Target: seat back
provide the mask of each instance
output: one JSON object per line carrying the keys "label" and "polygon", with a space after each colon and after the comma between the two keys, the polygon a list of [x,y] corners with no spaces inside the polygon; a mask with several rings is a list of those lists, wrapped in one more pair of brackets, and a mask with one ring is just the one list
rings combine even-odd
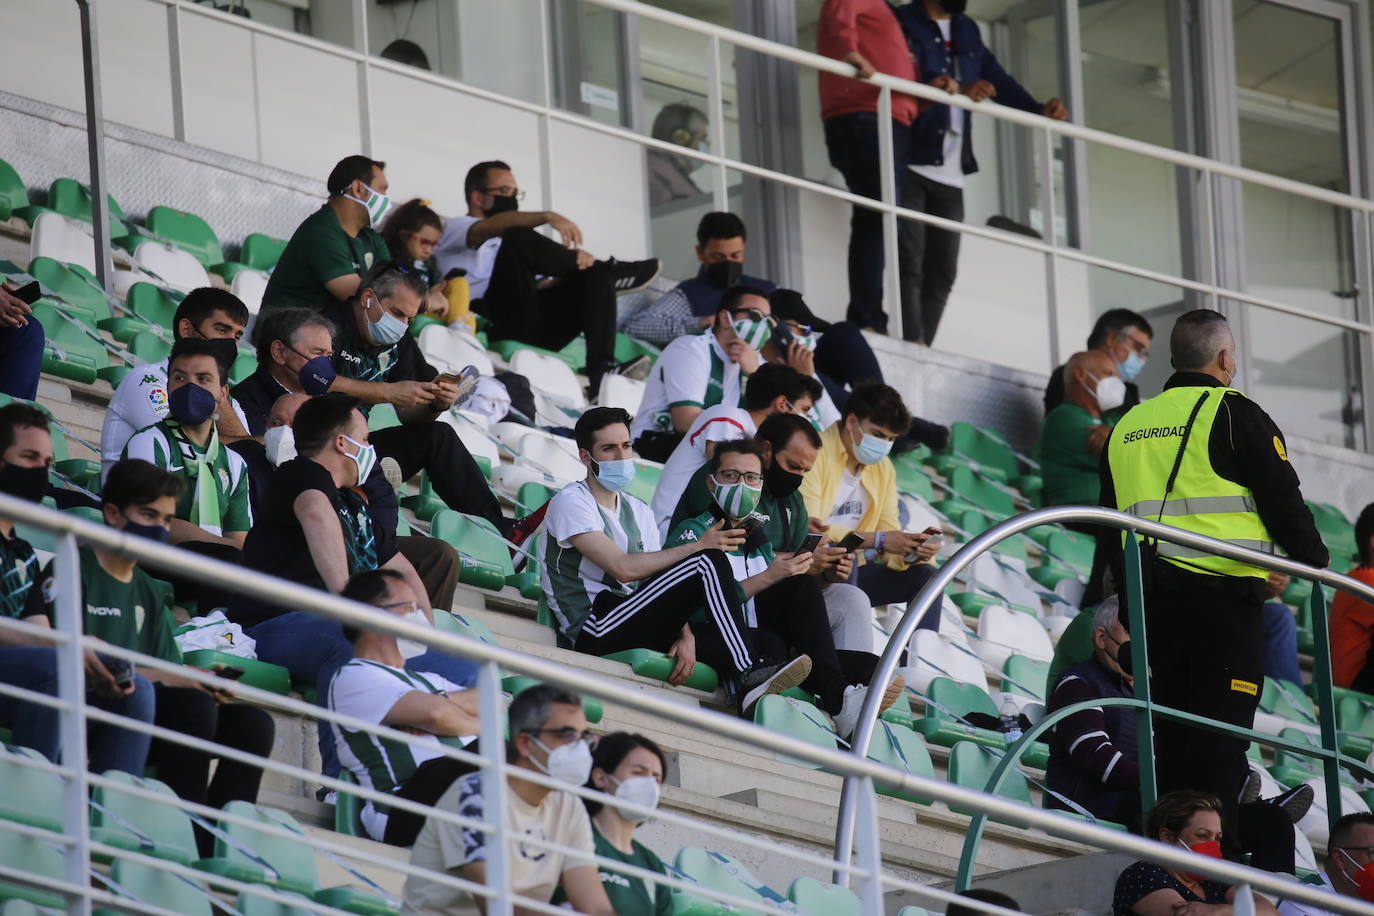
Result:
{"label": "seat back", "polygon": [[431,534],[445,541],[459,552],[462,564],[461,581],[499,590],[504,586],[506,578],[514,574],[510,553],[503,539],[492,523],[485,519],[446,509],[436,513],[431,523]]}
{"label": "seat back", "polygon": [[511,371],[525,376],[533,388],[552,400],[580,408],[586,406],[586,399],[582,387],[568,363],[557,357],[527,349],[515,351],[509,362]]}
{"label": "seat back", "polygon": [[572,445],[571,440],[567,440],[570,446],[564,446],[549,435],[537,432],[533,432],[522,435],[518,449],[521,462],[531,462],[535,468],[543,470],[564,484],[580,480],[586,476],[586,467],[569,450]]}
{"label": "seat back", "polygon": [[10,163],[0,159],[0,221],[10,220],[15,211],[30,205],[26,187],[18,173]]}
{"label": "seat back", "polygon": [[105,779],[155,793],[167,798],[169,802],[154,802],[115,787],[95,786],[92,791],[91,827],[130,834],[142,843],[150,841],[155,845],[161,858],[178,858],[184,861],[195,860],[197,849],[193,826],[188,814],[174,805],[176,795],[167,785],[155,779],[148,779],[113,770],[103,774]]}
{"label": "seat back", "polygon": [[469,365],[475,366],[480,374],[487,376],[494,375],[494,367],[488,354],[473,337],[455,330],[450,326],[437,323],[427,325],[419,332],[417,343],[428,362],[441,372],[457,372]]}
{"label": "seat back", "polygon": [[950,718],[946,710],[958,716],[966,716],[970,713],[979,713],[995,717],[1000,715],[988,692],[975,685],[957,682],[942,677],[934,680],[926,691],[927,695],[945,709],[928,710],[926,714],[941,718]]}
{"label": "seat back", "polygon": [[250,233],[244,240],[239,255],[239,262],[254,270],[270,272],[275,266],[287,244],[286,240],[279,239],[260,233]]}
{"label": "seat back", "polygon": [[174,333],[174,317],[180,301],[168,292],[151,282],[139,281],[130,286],[126,294],[125,304],[141,318],[165,329],[170,333]]}
{"label": "seat back", "polygon": [[111,317],[110,306],[95,280],[84,268],[65,264],[48,257],[35,257],[29,263],[27,272],[75,311],[80,311],[90,316],[93,322]]}
{"label": "seat back", "polygon": [[976,474],[970,467],[956,466],[951,471],[949,478],[949,485],[966,499],[994,518],[1000,520],[1015,513],[1014,501],[1010,495]]}
{"label": "seat back", "polygon": [[77,264],[93,274],[96,270],[93,236],[88,225],[56,212],[40,212],[33,221],[30,248],[30,258],[47,257],[59,262]]}
{"label": "seat back", "polygon": [[976,463],[980,469],[985,469],[1004,480],[1010,479],[1019,473],[1019,467],[1013,451],[996,435],[990,431],[964,422],[955,422],[951,426],[949,451],[959,453]]}
{"label": "seat back", "polygon": [[908,664],[903,673],[909,686],[921,693],[928,693],[935,681],[952,679],[957,682],[971,685],[981,692],[986,692],[987,682],[985,671],[978,660],[954,647],[937,631],[919,630],[913,635],[908,648]]}
{"label": "seat back", "polygon": [[1093,538],[1079,532],[1060,530],[1053,533],[1048,539],[1047,550],[1061,562],[1071,567],[1085,578],[1091,574],[1096,546]]}
{"label": "seat back", "polygon": [[800,911],[811,916],[858,916],[861,912],[861,903],[856,894],[850,889],[832,884],[823,883],[811,877],[801,877],[794,880],[789,888],[788,897]]}
{"label": "seat back", "polygon": [[[774,694],[763,697],[755,706],[753,712],[754,722],[766,728],[832,750],[836,749],[836,735],[825,721],[825,715],[812,705],[791,697]],[[819,768],[815,763],[781,754],[776,754],[778,760],[813,769]]]}
{"label": "seat back", "polygon": [[645,388],[645,382],[612,373],[608,373],[602,377],[597,396],[597,405],[618,407],[633,415],[637,413],[641,404]]}
{"label": "seat back", "polygon": [[[93,203],[91,191],[87,185],[71,178],[58,178],[50,185],[46,205],[49,209],[65,216],[88,224],[93,222]],[[115,239],[123,237],[130,231],[125,222],[124,212],[112,195],[107,193],[110,238]]]}
{"label": "seat back", "polygon": [[[924,736],[913,731],[908,727],[879,720],[870,745],[868,756],[872,759],[914,775],[934,777],[935,773],[931,757]],[[922,804],[929,804],[932,800],[879,781],[877,787],[879,792]]]}
{"label": "seat back", "polygon": [[1010,609],[999,605],[992,605],[983,609],[978,619],[978,635],[983,644],[975,649],[983,658],[999,669],[1012,654],[1020,654],[1032,659],[1048,662],[1053,658],[1054,649],[1047,632],[1037,618],[1024,612]]}
{"label": "seat back", "polygon": [[[242,916],[312,916],[316,911],[307,908],[273,900],[244,890],[237,899],[236,908]],[[289,894],[293,898],[308,904],[307,898],[297,894]]]}
{"label": "seat back", "polygon": [[210,285],[209,276],[204,266],[191,254],[174,246],[150,241],[138,246],[133,255],[135,268],[152,274],[168,286],[184,293]]}
{"label": "seat back", "polygon": [[[117,857],[111,868],[111,877],[118,888],[116,894],[186,916],[211,916],[212,910],[207,890],[165,869]],[[114,915],[119,910],[98,910],[94,913]]]}
{"label": "seat back", "polygon": [[1004,676],[1001,686],[1002,691],[1033,697],[1042,700],[1048,699],[1048,678],[1050,667],[1050,661],[1033,659],[1020,654],[1013,654],[1005,662],[1002,669]]}
{"label": "seat back", "polygon": [[499,447],[487,436],[485,423],[479,415],[456,411],[448,411],[440,415],[438,419],[453,428],[464,445],[474,458],[485,458],[491,468],[501,465],[501,455]]}
{"label": "seat back", "polygon": [[221,264],[225,261],[220,240],[206,221],[196,214],[159,205],[149,209],[145,223],[150,231],[190,254],[205,268]]}
{"label": "seat back", "polygon": [[[955,784],[980,791],[985,791],[998,761],[996,756],[972,741],[960,741],[951,748],[948,766],[949,780]],[[1008,774],[998,794],[1003,797],[1030,805],[1029,783],[1019,769]],[[951,805],[952,811],[958,809]]]}
{"label": "seat back", "polygon": [[129,353],[134,356],[138,364],[147,364],[159,362],[167,357],[170,351],[170,343],[147,331],[136,333],[129,343]]}
{"label": "seat back", "polygon": [[[278,885],[302,892],[312,893],[318,886],[318,874],[313,850],[306,844],[297,840],[226,820],[220,823],[221,830],[241,846],[251,851],[273,868],[279,875]],[[242,801],[231,801],[223,807],[225,812],[268,825],[275,824],[293,833],[304,833],[292,816],[285,811]],[[216,837],[215,857],[238,865],[253,866],[257,864],[239,849],[229,845],[223,837]]]}
{"label": "seat back", "polygon": [[4,786],[4,791],[0,793],[0,820],[14,821],[33,826],[56,827],[62,811],[62,781],[56,774],[42,770],[28,763],[45,761],[42,755],[33,749],[4,743],[0,748],[0,786]]}
{"label": "seat back", "polygon": [[[750,901],[762,902],[764,898],[758,891],[764,886],[738,861],[728,856],[695,847],[684,847],[678,852],[674,863],[676,868],[698,883],[717,892]],[[717,912],[727,909],[728,905],[712,901],[701,912]],[[679,914],[685,911],[676,905],[674,911]]]}
{"label": "seat back", "polygon": [[260,312],[262,298],[268,283],[268,276],[261,272],[250,270],[243,270],[235,274],[230,288],[231,292],[243,302],[251,315],[255,316]]}

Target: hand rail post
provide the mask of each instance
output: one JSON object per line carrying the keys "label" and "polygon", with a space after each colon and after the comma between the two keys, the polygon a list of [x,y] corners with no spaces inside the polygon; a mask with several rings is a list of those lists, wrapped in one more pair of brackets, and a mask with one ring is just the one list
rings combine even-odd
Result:
{"label": "hand rail post", "polygon": [[1054,168],[1054,134],[1047,126],[1043,132],[1043,141],[1040,160],[1042,227],[1045,239],[1050,247],[1045,257],[1046,283],[1046,318],[1050,367],[1061,365],[1057,302],[1058,282],[1058,268],[1057,205],[1055,197]]}
{"label": "hand rail post", "polygon": [[861,902],[860,912],[865,916],[883,916],[885,911],[883,894],[882,863],[876,791],[873,780],[867,776],[859,779],[857,821],[858,827],[856,857],[859,866],[867,872],[856,890]]}
{"label": "hand rail post", "polygon": [[[1319,583],[1314,583],[1309,601],[1314,639],[1314,663],[1313,682],[1316,686],[1315,699],[1323,749],[1337,753],[1340,745],[1334,697],[1331,652],[1325,596]],[[1331,826],[1340,818],[1342,811],[1340,792],[1341,770],[1337,757],[1333,755],[1322,760],[1326,793],[1328,822]]]}
{"label": "hand rail post", "polygon": [[504,734],[507,716],[503,703],[500,668],[495,662],[489,661],[481,664],[478,676],[478,698],[480,714],[480,747],[482,756],[488,759],[482,771],[483,820],[495,827],[494,831],[485,834],[485,876],[487,885],[495,892],[486,901],[483,911],[488,916],[512,916],[511,884],[509,880],[509,847],[505,831],[508,786],[505,774],[506,758],[506,744]]}
{"label": "hand rail post", "polygon": [[99,41],[95,8],[90,0],[76,0],[80,13],[87,141],[92,214],[93,244],[97,279],[107,296],[113,295],[113,267],[110,230],[110,215],[105,165],[103,110],[99,54]]}
{"label": "hand rail post", "polygon": [[897,174],[899,169],[905,170],[905,163],[896,163],[893,142],[892,91],[888,85],[882,85],[879,96],[877,134],[880,187],[884,259],[884,287],[883,305],[889,319],[889,333],[895,339],[903,339],[903,316],[901,304],[901,288],[897,218],[894,207],[899,203],[899,184]]}
{"label": "hand rail post", "polygon": [[1130,635],[1134,696],[1146,705],[1137,712],[1137,754],[1140,776],[1140,796],[1143,815],[1155,804],[1157,793],[1156,769],[1151,692],[1149,679],[1148,642],[1144,603],[1142,568],[1138,537],[1134,531],[1126,531],[1124,547],[1124,574],[1126,581],[1125,595],[1127,606]]}
{"label": "hand rail post", "polygon": [[[62,763],[73,772],[64,782],[62,817],[63,833],[72,839],[72,843],[65,851],[65,878],[71,885],[89,887],[90,838],[87,801],[88,797],[84,649],[81,642],[84,607],[81,590],[80,555],[76,536],[68,532],[59,538],[54,565],[56,589],[56,627],[68,637],[55,651],[59,698],[69,706],[61,714]],[[80,898],[68,901],[67,914],[87,916],[92,912],[89,894],[83,894]]]}
{"label": "hand rail post", "polygon": [[707,61],[708,65],[707,84],[711,139],[711,151],[721,159],[712,166],[713,179],[712,184],[713,206],[716,211],[728,211],[728,172],[725,163],[726,141],[721,62],[721,44],[718,36],[712,35],[709,40]]}

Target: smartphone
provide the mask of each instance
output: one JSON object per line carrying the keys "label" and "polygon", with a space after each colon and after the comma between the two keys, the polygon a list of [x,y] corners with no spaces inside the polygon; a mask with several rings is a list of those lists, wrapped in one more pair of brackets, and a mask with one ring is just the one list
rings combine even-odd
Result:
{"label": "smartphone", "polygon": [[748,535],[752,533],[761,524],[761,520],[758,516],[750,515],[741,521],[737,527]]}
{"label": "smartphone", "polygon": [[433,381],[436,383],[446,383],[453,384],[458,382],[460,378],[459,373],[447,372],[438,374]]}
{"label": "smartphone", "polygon": [[225,666],[215,671],[220,677],[231,680],[239,680],[246,674],[245,670],[241,668],[229,666]]}
{"label": "smartphone", "polygon": [[20,299],[28,305],[34,304],[42,295],[40,284],[36,279],[20,287],[11,294]]}
{"label": "smartphone", "polygon": [[812,553],[816,551],[820,544],[823,535],[816,533],[811,533],[806,535],[799,549],[798,553]]}
{"label": "smartphone", "polygon": [[861,546],[863,542],[863,538],[858,534],[854,532],[850,532],[836,545],[847,551],[852,552]]}
{"label": "smartphone", "polygon": [[134,674],[133,664],[126,658],[113,656],[103,653],[97,653],[97,658],[114,679],[117,687],[124,689],[133,684]]}

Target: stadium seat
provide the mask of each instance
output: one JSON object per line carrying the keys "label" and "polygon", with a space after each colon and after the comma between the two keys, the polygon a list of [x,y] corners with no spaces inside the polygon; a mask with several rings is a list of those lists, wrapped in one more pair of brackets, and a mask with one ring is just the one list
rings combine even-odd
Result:
{"label": "stadium seat", "polygon": [[637,498],[646,503],[651,503],[663,470],[663,465],[643,459],[636,459],[636,476],[626,491]]}
{"label": "stadium seat", "polygon": [[[1016,509],[1013,497],[991,480],[980,476],[968,467],[956,464],[947,476],[949,486],[955,496],[969,503],[985,515],[999,521],[1015,514]],[[943,503],[937,503],[937,507],[944,511]]]}
{"label": "stadium seat", "polygon": [[[753,716],[755,723],[767,729],[784,734],[815,745],[834,750],[837,746],[837,737],[823,713],[811,705],[791,697],[774,694],[763,697],[754,707]],[[779,753],[775,756],[778,760],[813,769],[819,768],[814,763]]]}
{"label": "stadium seat", "polygon": [[958,683],[947,678],[940,677],[931,682],[926,694],[934,702],[926,704],[925,715],[914,722],[913,728],[930,743],[942,746],[951,746],[957,742],[967,740],[996,749],[999,753],[1006,748],[1006,740],[1002,733],[991,728],[974,727],[955,717],[977,712],[998,721],[999,713],[987,692],[971,684]]}
{"label": "stadium seat", "polygon": [[150,275],[166,286],[187,294],[194,289],[210,285],[208,275],[203,265],[191,254],[168,244],[146,241],[133,252],[134,269],[131,278],[144,279],[141,275]]}
{"label": "stadium seat", "polygon": [[137,333],[148,331],[169,341],[174,338],[174,316],[182,297],[149,282],[138,282],[130,286],[125,295],[125,306],[134,313],[136,317],[123,315],[102,321],[99,326],[121,342],[129,343]]}
{"label": "stadium seat", "polygon": [[[350,792],[338,790],[335,797],[334,814],[334,831],[347,836],[369,837],[361,822],[361,813],[366,803],[364,799]],[[344,768],[339,773],[340,780],[346,783],[357,785],[357,781],[351,770]],[[436,627],[441,611],[435,610]]]}
{"label": "stadium seat", "polygon": [[112,313],[110,305],[94,276],[80,266],[62,263],[47,257],[35,257],[29,263],[27,272],[46,288],[45,295],[51,294],[62,301],[66,310],[81,317],[88,325],[95,327],[102,321],[110,319]]}
{"label": "stadium seat", "polygon": [[495,369],[488,354],[472,336],[461,332],[441,323],[429,323],[418,333],[417,342],[427,361],[441,372],[457,372],[469,365],[475,366],[480,374],[487,376],[494,375]]}
{"label": "stadium seat", "polygon": [[283,695],[290,692],[290,675],[285,667],[212,649],[195,649],[183,653],[183,662],[192,666],[211,670],[217,665],[237,668],[245,672],[238,682],[255,688]]}
{"label": "stadium seat", "polygon": [[934,487],[925,468],[911,451],[891,459],[896,475],[898,491],[917,496],[929,502],[934,501]]}
{"label": "stadium seat", "polygon": [[[530,345],[511,339],[489,341],[488,349],[496,354],[504,361],[509,362],[517,352],[528,350],[541,354],[556,357],[564,362],[575,371],[580,367],[585,355],[585,349],[569,354],[562,351],[554,351]],[[575,348],[582,342],[579,337],[569,347]]]}
{"label": "stadium seat", "polygon": [[191,254],[206,268],[221,264],[225,261],[220,240],[206,221],[198,215],[161,205],[150,208],[145,221],[147,229],[163,240]]}
{"label": "stadium seat", "polygon": [[260,272],[251,270],[242,270],[235,273],[230,284],[230,291],[242,301],[248,310],[251,316],[255,316],[260,312],[262,298],[268,284],[268,276]]}
{"label": "stadium seat", "polygon": [[[50,185],[45,205],[29,205],[15,212],[37,230],[37,223],[45,212],[53,212],[66,218],[88,224],[93,223],[93,210],[90,188],[72,178],[58,178]],[[122,209],[112,195],[107,194],[111,239],[119,239],[130,233]]]}
{"label": "stadium seat", "polygon": [[961,421],[951,424],[949,445],[946,452],[933,458],[932,463],[939,472],[947,477],[955,467],[963,466],[978,471],[1005,482],[1019,474],[1019,467],[1014,453],[1001,437],[991,431]]}
{"label": "stadium seat", "polygon": [[1370,739],[1374,739],[1374,706],[1355,696],[1346,695],[1339,700],[1336,707],[1336,716],[1337,726],[1340,731],[1340,749],[1343,753],[1362,759],[1367,758],[1373,749]]}
{"label": "stadium seat", "polygon": [[1049,662],[1053,657],[1054,648],[1046,631],[1035,616],[996,605],[984,608],[978,619],[978,639],[973,645],[974,651],[994,670],[1000,670],[1012,654],[1019,654],[1035,660]]}
{"label": "stadium seat", "polygon": [[[743,865],[729,856],[695,847],[683,847],[674,859],[675,868],[695,882],[716,892],[749,902],[788,903],[783,897],[760,881]],[[717,901],[682,891],[673,890],[673,916],[723,916],[741,911],[742,907]]]}
{"label": "stadium seat", "polygon": [[26,187],[18,173],[10,163],[0,158],[0,222],[7,221],[19,211],[29,206],[29,200]]}
{"label": "stadium seat", "polygon": [[613,373],[608,373],[602,377],[595,402],[600,406],[618,407],[633,415],[638,412],[643,397],[645,386],[644,382]]}
{"label": "stadium seat", "polygon": [[[1316,777],[1305,781],[1312,786],[1314,792],[1313,803],[1307,812],[1295,826],[1296,830],[1304,835],[1314,846],[1325,847],[1329,836],[1329,826],[1328,811],[1324,779]],[[1347,785],[1341,785],[1340,790],[1341,808],[1340,815],[1369,812],[1369,806],[1355,789]]]}
{"label": "stadium seat", "polygon": [[[1280,783],[1290,787],[1295,786],[1316,776],[1320,768],[1315,758],[1281,749],[1274,748],[1274,763],[1269,769],[1270,774]],[[1311,733],[1295,728],[1283,728],[1278,736],[1287,740],[1314,747],[1318,746],[1318,741]]]}
{"label": "stadium seat", "polygon": [[[645,648],[620,651],[603,657],[628,664],[637,675],[651,679],[667,682],[677,661],[661,652]],[[685,686],[709,692],[714,691],[719,683],[717,672],[704,662],[698,661],[688,679],[684,682]]]}
{"label": "stadium seat", "polygon": [[559,358],[530,349],[522,349],[515,352],[509,360],[510,371],[525,376],[535,391],[561,405],[565,405],[580,410],[588,406],[582,386],[570,366]]}
{"label": "stadium seat", "polygon": [[492,471],[501,464],[501,455],[499,447],[488,434],[485,418],[478,414],[462,411],[450,410],[440,415],[438,419],[453,428],[471,455],[482,464],[485,459],[484,472],[490,481]]}
{"label": "stadium seat", "polygon": [[503,539],[491,522],[476,516],[460,513],[450,509],[443,509],[432,518],[431,535],[447,542],[459,552],[461,561],[459,580],[465,584],[498,591],[505,587],[507,578],[515,575],[509,551]]}
{"label": "stadium seat", "polygon": [[1298,686],[1285,681],[1265,676],[1259,703],[1259,710],[1307,726],[1316,725],[1318,720],[1315,706],[1311,698]]}
{"label": "stadium seat", "polygon": [[[868,753],[869,758],[913,775],[935,778],[935,772],[925,738],[906,727],[880,720],[873,734]],[[930,804],[932,800],[879,780],[875,786],[879,793],[896,797],[919,804]]]}
{"label": "stadium seat", "polygon": [[434,622],[435,628],[456,633],[494,645],[499,643],[486,623],[474,615],[469,616],[456,612],[445,611],[441,609],[434,609]]}
{"label": "stadium seat", "polygon": [[91,794],[91,839],[119,849],[136,852],[185,865],[191,864],[198,856],[194,829],[187,813],[175,805],[176,795],[168,786],[158,780],[135,776],[112,769],[104,774],[104,779],[156,793],[170,800],[165,803],[154,802],[113,787],[101,785],[93,786]]}
{"label": "stadium seat", "polygon": [[861,903],[857,895],[850,889],[838,885],[823,883],[811,877],[801,877],[794,880],[789,889],[788,896],[791,901],[796,904],[798,910],[808,916],[858,916],[861,912]]}
{"label": "stadium seat", "polygon": [[621,332],[616,333],[614,345],[614,358],[619,362],[623,363],[641,356],[647,356],[652,360],[656,361],[661,353],[659,348],[648,342],[639,340]]}
{"label": "stadium seat", "polygon": [[[992,548],[992,552],[997,558],[1014,562],[1018,570],[1025,570],[1029,563],[1025,540],[1017,535],[1001,541]],[[953,515],[959,527],[971,538],[982,533],[1002,519],[994,519],[977,510],[970,509]],[[936,506],[943,512],[947,508],[956,508],[947,501]]]}
{"label": "stadium seat", "polygon": [[161,362],[169,356],[171,345],[170,341],[165,340],[150,332],[141,332],[134,335],[129,344],[128,351],[134,358],[136,364],[145,364]]}
{"label": "stadium seat", "polygon": [[934,916],[925,908],[912,905],[907,905],[898,910],[896,916]]}
{"label": "stadium seat", "polygon": [[1006,692],[1023,694],[1043,701],[1048,699],[1048,678],[1050,667],[1050,661],[1033,659],[1020,654],[1012,654],[1003,665],[1003,678],[1001,689]]}
{"label": "stadium seat", "polygon": [[542,506],[559,491],[555,488],[542,483],[532,481],[521,485],[515,497],[516,506],[520,515],[526,515],[536,510]]}
{"label": "stadium seat", "polygon": [[109,366],[109,359],[103,346],[92,338],[86,329],[58,314],[54,301],[41,299],[32,305],[32,315],[43,327],[47,338],[45,342],[42,371],[76,382],[91,384],[97,380],[97,370]]}
{"label": "stadium seat", "polygon": [[[523,676],[507,676],[502,679],[502,690],[513,695],[516,695],[528,688],[542,683],[539,679]],[[604,707],[600,699],[589,695],[582,695],[584,713],[589,723],[596,724],[600,722],[604,715]]]}
{"label": "stadium seat", "polygon": [[[927,630],[918,630],[909,642],[907,666],[900,669],[908,686],[921,694],[926,693],[934,680],[944,678],[975,686],[981,692],[986,692],[987,678],[979,659],[961,651],[950,642],[960,642],[962,637],[947,637],[938,632]],[[964,639],[961,644],[967,645]]]}
{"label": "stadium seat", "polygon": [[[304,906],[295,906],[277,901],[244,890],[237,898],[236,907],[241,916],[313,916],[317,912]],[[308,902],[308,898],[295,894],[289,896],[300,900],[303,904]]]}
{"label": "stadium seat", "polygon": [[[11,821],[47,830],[60,831],[63,785],[60,776],[24,764],[23,759],[45,763],[41,755],[29,749],[6,744],[0,746],[0,784],[5,788],[0,794],[0,820]],[[29,874],[61,880],[66,880],[65,857],[60,847],[50,845],[38,836],[22,834],[11,830],[0,830],[0,862]],[[65,907],[61,895],[0,881],[0,900],[18,899],[49,907]]]}
{"label": "stadium seat", "polygon": [[210,267],[210,272],[218,274],[231,284],[238,273],[246,269],[261,273],[268,273],[274,268],[287,242],[259,233],[251,233],[244,240],[239,253],[239,261],[227,262]]}
{"label": "stadium seat", "polygon": [[93,275],[96,271],[96,262],[93,237],[89,225],[54,212],[42,212],[37,214],[31,223],[30,258],[47,257],[59,262],[79,265]]}
{"label": "stadium seat", "polygon": [[[1000,754],[991,753],[984,747],[972,740],[959,740],[951,747],[948,765],[948,778],[951,783],[982,792],[986,791]],[[1031,801],[1029,784],[1021,771],[1017,769],[1008,773],[998,793],[1002,797],[1028,805]],[[951,804],[950,809],[958,813],[973,815],[973,810]],[[994,818],[1004,823],[1016,823]]]}
{"label": "stadium seat", "polygon": [[[575,447],[571,440],[556,441],[560,438],[537,431],[529,431],[522,436],[519,443],[517,465],[508,465],[493,469],[493,481],[509,492],[518,492],[519,485],[531,479],[537,479],[560,488],[586,476],[586,468],[572,451]],[[531,472],[539,476],[531,476]]]}
{"label": "stadium seat", "polygon": [[[211,916],[212,911],[210,890],[167,870],[132,860],[116,859],[110,869],[111,888],[117,896],[124,897],[185,916]],[[95,908],[92,916],[118,916],[124,910]]]}
{"label": "stadium seat", "polygon": [[1067,530],[1060,530],[1051,534],[1045,548],[1058,562],[1071,568],[1082,578],[1086,579],[1091,573],[1096,546],[1095,539],[1085,534]]}

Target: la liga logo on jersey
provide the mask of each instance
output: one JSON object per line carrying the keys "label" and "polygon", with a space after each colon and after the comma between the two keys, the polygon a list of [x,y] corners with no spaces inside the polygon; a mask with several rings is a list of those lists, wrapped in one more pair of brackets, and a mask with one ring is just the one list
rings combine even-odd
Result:
{"label": "la liga logo on jersey", "polygon": [[167,395],[164,387],[154,387],[149,390],[147,396],[151,406],[156,410],[160,411],[167,409]]}

